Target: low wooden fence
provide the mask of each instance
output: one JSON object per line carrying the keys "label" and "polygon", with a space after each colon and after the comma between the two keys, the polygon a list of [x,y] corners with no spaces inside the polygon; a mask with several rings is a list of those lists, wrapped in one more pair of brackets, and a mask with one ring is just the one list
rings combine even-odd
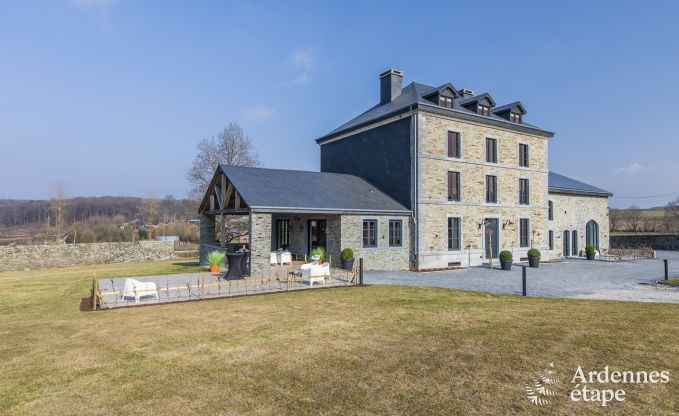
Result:
{"label": "low wooden fence", "polygon": [[356,286],[362,284],[362,262],[358,261],[352,270],[331,268],[329,277],[303,277],[286,269],[282,269],[268,276],[248,277],[243,279],[227,280],[223,278],[223,274],[216,274],[205,272],[186,274],[122,278],[94,278],[90,292],[92,310],[144,305],[253,295],[346,286]]}

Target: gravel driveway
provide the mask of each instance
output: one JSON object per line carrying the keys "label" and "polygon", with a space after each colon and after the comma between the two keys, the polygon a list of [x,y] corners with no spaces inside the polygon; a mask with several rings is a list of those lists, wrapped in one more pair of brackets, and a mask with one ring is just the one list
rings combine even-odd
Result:
{"label": "gravel driveway", "polygon": [[[570,258],[562,263],[543,264],[537,269],[527,268],[527,286],[528,296],[535,296],[592,299],[679,303],[679,288],[667,288],[647,284],[663,278],[663,259],[670,259],[670,277],[679,277],[679,252],[657,251],[657,259],[650,259],[620,262],[589,261]],[[511,271],[491,270],[479,267],[462,270],[431,272],[387,271],[366,271],[364,277],[365,284],[392,284],[440,287],[508,294],[521,294],[521,268],[515,264]]]}

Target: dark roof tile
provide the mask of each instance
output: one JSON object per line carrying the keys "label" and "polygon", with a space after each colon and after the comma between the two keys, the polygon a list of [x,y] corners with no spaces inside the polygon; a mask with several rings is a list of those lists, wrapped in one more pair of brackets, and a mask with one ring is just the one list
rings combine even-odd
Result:
{"label": "dark roof tile", "polygon": [[281,209],[353,212],[410,212],[402,205],[363,179],[353,175],[333,173],[230,166],[220,165],[222,170],[251,209],[266,208]]}
{"label": "dark roof tile", "polygon": [[611,196],[611,192],[602,189],[568,177],[550,171],[548,177],[548,186],[550,192],[558,192],[594,195]]}

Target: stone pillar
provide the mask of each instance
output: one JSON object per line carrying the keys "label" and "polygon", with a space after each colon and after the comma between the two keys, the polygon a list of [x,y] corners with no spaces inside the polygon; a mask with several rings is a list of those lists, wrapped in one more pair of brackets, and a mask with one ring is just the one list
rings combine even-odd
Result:
{"label": "stone pillar", "polygon": [[207,255],[210,250],[210,245],[214,245],[216,236],[215,229],[215,215],[210,215],[202,214],[200,217],[200,256],[200,265],[207,265]]}
{"label": "stone pillar", "polygon": [[270,254],[272,250],[272,214],[252,213],[250,219],[250,245],[251,255],[250,266],[251,276],[269,275],[270,270]]}

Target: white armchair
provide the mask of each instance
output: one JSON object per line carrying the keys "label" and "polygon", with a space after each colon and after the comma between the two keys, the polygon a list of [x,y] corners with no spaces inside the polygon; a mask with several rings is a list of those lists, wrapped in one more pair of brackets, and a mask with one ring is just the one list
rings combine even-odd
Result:
{"label": "white armchair", "polygon": [[273,265],[278,265],[278,257],[276,252],[271,252],[270,255],[270,264]]}
{"label": "white armchair", "polygon": [[280,263],[281,265],[286,264],[292,264],[292,256],[290,252],[288,251],[283,251],[280,255]]}

